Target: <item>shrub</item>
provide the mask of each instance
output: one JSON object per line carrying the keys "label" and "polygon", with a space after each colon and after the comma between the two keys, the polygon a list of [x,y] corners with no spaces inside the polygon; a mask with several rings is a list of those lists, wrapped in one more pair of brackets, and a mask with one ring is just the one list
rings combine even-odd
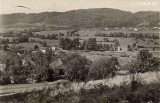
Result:
{"label": "shrub", "polygon": [[10,83],[10,77],[8,76],[4,76],[2,77],[1,78],[0,85],[5,85]]}

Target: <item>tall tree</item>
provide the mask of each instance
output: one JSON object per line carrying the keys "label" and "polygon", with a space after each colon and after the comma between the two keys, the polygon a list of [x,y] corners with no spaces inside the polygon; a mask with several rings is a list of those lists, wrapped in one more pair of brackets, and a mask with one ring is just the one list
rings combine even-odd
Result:
{"label": "tall tree", "polygon": [[35,45],[34,48],[36,50],[40,49],[39,48],[38,45]]}
{"label": "tall tree", "polygon": [[97,44],[97,50],[98,50],[102,49],[103,45],[102,47],[102,43],[98,43],[100,44]]}
{"label": "tall tree", "polygon": [[130,45],[127,45],[128,51],[131,51],[132,50]]}
{"label": "tall tree", "polygon": [[120,44],[118,40],[116,39],[114,42],[114,47],[117,48]]}
{"label": "tall tree", "polygon": [[105,50],[109,50],[110,46],[109,48],[109,44],[104,44],[102,48]]}
{"label": "tall tree", "polygon": [[90,50],[96,50],[97,43],[96,38],[89,38],[86,42],[87,49]]}
{"label": "tall tree", "polygon": [[133,49],[137,48],[136,47],[136,43],[133,43],[132,46]]}
{"label": "tall tree", "polygon": [[85,81],[87,78],[88,74],[89,66],[91,62],[87,59],[85,57],[79,56],[77,57],[76,57],[72,59],[71,59],[68,61],[66,67],[67,65],[66,74],[68,79],[72,81],[74,80],[77,81]]}
{"label": "tall tree", "polygon": [[6,40],[7,45],[8,44],[10,43],[10,42],[8,38]]}
{"label": "tall tree", "polygon": [[44,41],[43,44],[44,47],[48,46],[47,45],[46,41]]}

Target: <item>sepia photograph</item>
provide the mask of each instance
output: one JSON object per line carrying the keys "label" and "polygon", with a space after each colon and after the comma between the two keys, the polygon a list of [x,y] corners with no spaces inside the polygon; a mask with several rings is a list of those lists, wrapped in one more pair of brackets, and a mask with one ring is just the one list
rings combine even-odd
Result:
{"label": "sepia photograph", "polygon": [[0,0],[0,103],[160,103],[160,0]]}

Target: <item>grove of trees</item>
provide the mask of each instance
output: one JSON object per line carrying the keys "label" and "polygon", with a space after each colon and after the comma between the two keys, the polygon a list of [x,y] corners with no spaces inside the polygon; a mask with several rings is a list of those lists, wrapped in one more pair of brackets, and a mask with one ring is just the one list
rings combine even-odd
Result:
{"label": "grove of trees", "polygon": [[159,71],[160,69],[159,70],[160,66],[160,58],[158,57],[153,57],[152,53],[151,53],[147,50],[142,50],[137,54],[137,58],[134,60],[133,60],[129,63],[124,66],[124,68],[128,70],[132,73],[134,72],[141,73],[152,71]]}
{"label": "grove of trees", "polygon": [[117,66],[119,66],[119,63],[117,58],[116,57],[113,57],[109,58],[102,58],[98,60],[94,61],[90,67],[89,72],[89,78],[96,79],[94,80],[99,79],[101,79],[106,77],[110,75],[113,76],[115,76],[116,71],[118,70]]}
{"label": "grove of trees", "polygon": [[62,49],[67,50],[72,50],[70,49],[79,50],[91,50],[95,51],[100,50],[104,50],[102,51],[107,50],[105,51],[113,49],[113,51],[115,47],[116,49],[120,44],[118,40],[114,40],[114,47],[113,44],[109,45],[110,44],[106,44],[98,43],[96,39],[97,38],[89,38],[85,40],[82,41],[82,44],[79,39],[80,38],[74,38],[73,40],[69,38],[61,38],[59,44]]}
{"label": "grove of trees", "polygon": [[65,38],[61,38],[59,44],[62,49],[69,50],[73,49],[77,50],[75,49],[80,49],[80,48],[81,42],[80,44],[79,38],[74,38],[73,40],[68,38],[63,39]]}
{"label": "grove of trees", "polygon": [[[117,32],[111,33],[113,32],[109,33],[99,33],[95,34],[95,36],[106,37],[115,37],[116,38],[117,37],[130,38],[143,39],[141,38],[155,39],[159,39],[159,35],[155,34],[151,34],[151,35],[147,33],[143,34],[145,33],[141,34],[143,33],[129,33]],[[104,39],[104,41],[105,41],[105,40]]]}

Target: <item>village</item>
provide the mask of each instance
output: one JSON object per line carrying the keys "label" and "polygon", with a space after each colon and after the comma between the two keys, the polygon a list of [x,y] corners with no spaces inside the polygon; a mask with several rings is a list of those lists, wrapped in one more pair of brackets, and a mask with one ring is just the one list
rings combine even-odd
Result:
{"label": "village", "polygon": [[[87,46],[83,47],[82,48],[84,40],[83,42],[77,41],[79,44],[74,48],[74,44],[77,42],[71,42],[68,44],[73,46],[71,47],[76,50],[62,50],[64,49],[68,49],[63,47],[63,46],[68,45],[62,43],[60,46],[61,41],[62,42],[61,33],[58,33],[61,35],[55,37],[59,38],[60,42],[58,45],[54,46],[50,46],[46,43],[47,44],[44,44],[39,41],[34,41],[35,37],[33,39],[32,35],[39,35],[27,31],[23,32],[24,31],[18,32],[16,30],[14,37],[12,35],[12,41],[11,38],[9,43],[9,39],[1,39],[1,43],[0,47],[2,56],[4,59],[4,55],[11,55],[10,52],[12,52],[20,58],[20,65],[24,68],[28,68],[28,67],[32,70],[29,70],[29,75],[25,77],[26,79],[21,83],[34,83],[42,81],[42,80],[37,81],[35,78],[37,78],[37,72],[35,72],[35,68],[39,68],[36,66],[42,66],[43,64],[41,59],[41,61],[35,60],[40,58],[42,57],[36,58],[37,54],[39,57],[40,55],[44,56],[48,55],[54,57],[50,57],[49,61],[47,68],[51,68],[52,73],[53,71],[52,78],[52,82],[54,77],[55,80],[59,78],[59,79],[66,78],[65,71],[66,67],[63,63],[60,54],[61,56],[64,52],[65,54],[72,53],[77,53],[82,56],[86,56],[89,60],[93,62],[98,59],[104,56],[108,58],[111,57],[117,57],[119,62],[123,65],[118,65],[118,69],[122,68],[125,65],[133,59],[135,59],[138,52],[138,51],[143,50],[147,48],[153,52],[154,53],[159,53],[156,51],[160,48],[156,46],[149,47],[137,46],[136,44],[138,40],[130,46],[131,45],[121,45],[119,41],[117,41],[121,39],[114,37],[115,39],[108,40],[108,39],[104,37],[104,42],[109,41],[113,42],[113,44],[110,44],[107,48],[105,44],[98,45],[98,41],[94,42],[89,43],[91,44],[84,44]],[[7,73],[13,72],[13,70],[9,71],[9,68],[7,69],[6,65],[4,60],[1,60],[0,68],[1,72],[1,81],[3,85],[3,80],[4,76],[2,74],[7,71],[9,72]],[[9,77],[11,79],[7,82],[10,83],[17,83],[19,82],[15,82],[15,78],[13,77],[13,73],[11,73]],[[27,42],[25,43],[31,42],[31,44],[27,44],[29,46],[25,47],[16,45],[21,44],[20,40],[22,39],[24,43]],[[92,48],[92,45],[96,45],[99,49],[97,50],[93,50],[96,48]],[[95,35],[99,37],[100,34]],[[83,39],[82,35],[79,37]],[[42,45],[36,44],[40,42],[40,43]],[[32,43],[36,42],[33,45]],[[18,38],[21,37],[20,39]]]}
{"label": "village", "polygon": [[[47,52],[45,51],[47,50],[43,49],[36,48],[36,50],[27,50],[27,48],[24,48],[18,51],[16,51],[17,57],[18,55],[21,61],[19,62],[22,62],[22,66],[25,67],[27,67],[29,64],[30,63],[35,66],[36,65],[34,59],[33,61],[34,55],[35,57],[38,52],[45,54]],[[66,67],[63,64],[60,58],[58,58],[53,62],[52,62],[49,64],[50,66],[54,71],[56,73],[55,76],[57,76],[57,77],[62,75],[62,76],[64,75],[64,71]],[[62,48],[54,47],[50,47],[52,48],[48,48],[55,54],[53,55],[59,55],[60,52],[66,52],[60,49]],[[36,81],[34,80],[34,76],[35,74],[34,73],[30,75],[32,75],[31,77],[33,78],[28,78],[26,79],[28,83],[35,83]],[[1,68],[1,73],[5,71],[6,71],[6,65],[4,64],[0,64]],[[11,75],[10,78],[10,83],[14,83],[14,79]],[[7,50],[12,50],[12,48],[8,47]],[[2,81],[3,77],[1,74],[1,83],[3,80]],[[5,51],[1,50],[1,53],[2,51],[5,55]]]}

